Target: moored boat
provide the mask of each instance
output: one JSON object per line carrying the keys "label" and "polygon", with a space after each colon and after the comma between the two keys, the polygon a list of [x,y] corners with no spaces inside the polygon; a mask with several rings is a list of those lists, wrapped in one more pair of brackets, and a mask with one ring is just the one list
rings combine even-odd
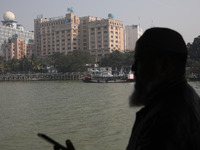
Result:
{"label": "moored boat", "polygon": [[120,75],[114,76],[111,74],[104,72],[102,73],[100,74],[102,75],[98,74],[87,74],[83,79],[82,78],[83,82],[90,83],[120,83],[133,82],[134,80],[134,75],[131,73],[130,73],[126,75]]}

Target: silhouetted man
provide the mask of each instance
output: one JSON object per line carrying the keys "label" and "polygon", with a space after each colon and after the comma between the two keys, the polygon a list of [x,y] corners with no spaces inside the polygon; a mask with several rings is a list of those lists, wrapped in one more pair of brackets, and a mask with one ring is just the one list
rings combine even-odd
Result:
{"label": "silhouetted man", "polygon": [[135,61],[132,67],[132,71],[134,71],[136,81],[135,84],[135,89],[130,99],[130,106],[143,106],[140,111],[137,112],[135,122],[129,142],[126,150],[200,150],[200,101],[199,97],[193,89],[188,84],[185,77],[185,70],[187,55],[187,47],[181,35],[175,31],[165,28],[151,28],[146,31],[136,43],[135,54]]}

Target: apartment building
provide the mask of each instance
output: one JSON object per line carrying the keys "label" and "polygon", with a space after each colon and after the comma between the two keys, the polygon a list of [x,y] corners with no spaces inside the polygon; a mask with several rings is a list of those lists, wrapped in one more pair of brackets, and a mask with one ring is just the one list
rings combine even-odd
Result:
{"label": "apartment building", "polygon": [[80,17],[80,22],[78,30],[79,30],[79,44],[80,48],[78,49],[82,50],[87,51],[89,50],[89,26],[90,22],[100,20],[101,18],[94,17],[90,16],[85,16],[87,17]]}
{"label": "apartment building", "polygon": [[143,33],[142,28],[138,25],[127,25],[129,26],[125,26],[124,35],[125,50],[132,51],[135,49],[135,45],[137,40],[141,37]]}
{"label": "apartment building", "polygon": [[103,19],[90,22],[88,27],[89,29],[89,50],[90,54],[94,57],[96,61],[98,61],[103,57],[111,53],[116,50],[121,51],[119,52],[124,52],[124,48],[123,29],[123,22],[119,21],[110,18],[108,19]]}
{"label": "apartment building", "polygon": [[35,55],[34,51],[35,53],[35,43],[34,45],[33,41],[29,42],[26,44],[27,49],[26,52],[26,57],[31,58],[33,54],[34,55]]}
{"label": "apartment building", "polygon": [[67,54],[75,50],[83,50],[89,52],[93,56],[96,61],[100,60],[102,57],[116,50],[123,52],[124,50],[124,45],[123,22],[115,20],[111,17],[107,19],[103,19],[101,18],[88,16],[84,17],[79,17],[74,14],[73,11],[69,11],[64,17],[44,18],[40,15],[34,21],[34,25],[35,35],[34,33],[35,41],[35,52],[36,56],[41,57],[45,57],[51,55],[56,52]]}
{"label": "apartment building", "polygon": [[14,58],[16,59],[20,59],[24,57],[25,56],[26,56],[27,47],[26,43],[26,39],[22,38],[10,38],[7,43],[5,43],[1,45],[2,51],[2,55],[5,59],[7,61]]}
{"label": "apartment building", "polygon": [[69,13],[63,18],[57,18],[59,17],[53,18],[48,18],[50,19],[39,17],[34,20],[35,37],[36,53],[35,51],[36,56],[43,57],[45,57],[51,55],[56,52],[67,54],[72,51],[75,50],[79,49],[78,38],[78,26],[80,23],[79,17],[75,16],[73,13]]}

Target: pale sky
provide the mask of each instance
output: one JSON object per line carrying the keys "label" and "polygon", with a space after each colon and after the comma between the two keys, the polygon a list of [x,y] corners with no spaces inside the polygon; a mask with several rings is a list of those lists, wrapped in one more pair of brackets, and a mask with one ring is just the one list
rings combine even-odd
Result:
{"label": "pale sky", "polygon": [[136,24],[140,24],[144,32],[148,28],[153,26],[166,27],[171,28],[181,33],[186,43],[193,42],[194,38],[200,35],[200,0],[0,0],[0,20],[3,21],[3,14],[7,11],[12,11],[15,15],[15,20],[17,20],[19,24],[22,24],[26,30],[34,31],[34,20],[39,14],[43,14],[43,17],[46,18],[62,16],[64,17],[67,12],[67,7],[73,7],[76,15],[80,17],[87,16],[91,16],[103,18],[107,18],[109,13],[113,13],[116,20],[124,21],[124,26],[129,25]]}

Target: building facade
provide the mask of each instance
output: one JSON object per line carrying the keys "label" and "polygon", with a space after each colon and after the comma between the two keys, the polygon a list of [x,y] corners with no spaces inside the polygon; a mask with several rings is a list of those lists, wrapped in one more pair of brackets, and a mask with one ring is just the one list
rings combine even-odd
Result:
{"label": "building facade", "polygon": [[10,60],[14,58],[16,59],[20,59],[24,57],[25,55],[26,57],[27,48],[26,39],[22,38],[10,38],[7,43],[5,43],[1,45],[2,51],[2,55],[5,59],[6,61]]}
{"label": "building facade", "polygon": [[102,20],[98,20],[90,22],[88,27],[89,29],[89,50],[90,54],[94,57],[96,61],[98,61],[103,57],[111,53],[116,50],[121,51],[119,52],[124,52],[124,47],[123,28],[123,22],[112,19],[100,19]]}
{"label": "building facade", "polygon": [[34,21],[34,25],[35,35],[34,33],[35,41],[35,52],[36,56],[40,57],[44,57],[52,55],[54,53],[58,52],[66,54],[75,50],[83,50],[88,52],[94,57],[96,61],[100,60],[102,57],[116,50],[123,52],[124,50],[123,26],[123,22],[115,20],[112,18],[105,19],[94,17],[89,16],[85,17],[79,17],[74,14],[71,10],[65,17],[55,18],[43,18],[43,16],[38,16]]}
{"label": "building facade", "polygon": [[48,19],[40,17],[34,20],[35,38],[35,45],[36,53],[35,51],[36,56],[41,57],[45,57],[53,54],[54,53],[58,52],[66,54],[74,50],[75,50],[79,49],[78,40],[78,26],[80,21],[79,18],[72,13],[68,13],[64,18],[50,18]]}
{"label": "building facade", "polygon": [[4,13],[4,21],[0,21],[3,23],[1,24],[0,25],[0,56],[2,51],[1,49],[1,45],[7,43],[9,38],[13,38],[15,37],[22,38],[26,39],[27,42],[31,41],[31,43],[34,39],[34,32],[26,31],[25,32],[24,27],[19,24],[16,23],[18,22],[14,20],[15,18],[14,14],[13,13],[8,11],[9,12]]}
{"label": "building facade", "polygon": [[137,40],[140,38],[143,33],[142,28],[138,25],[127,25],[129,26],[125,26],[124,35],[124,40],[125,46],[124,44],[125,50],[132,51],[135,49],[135,45]]}

